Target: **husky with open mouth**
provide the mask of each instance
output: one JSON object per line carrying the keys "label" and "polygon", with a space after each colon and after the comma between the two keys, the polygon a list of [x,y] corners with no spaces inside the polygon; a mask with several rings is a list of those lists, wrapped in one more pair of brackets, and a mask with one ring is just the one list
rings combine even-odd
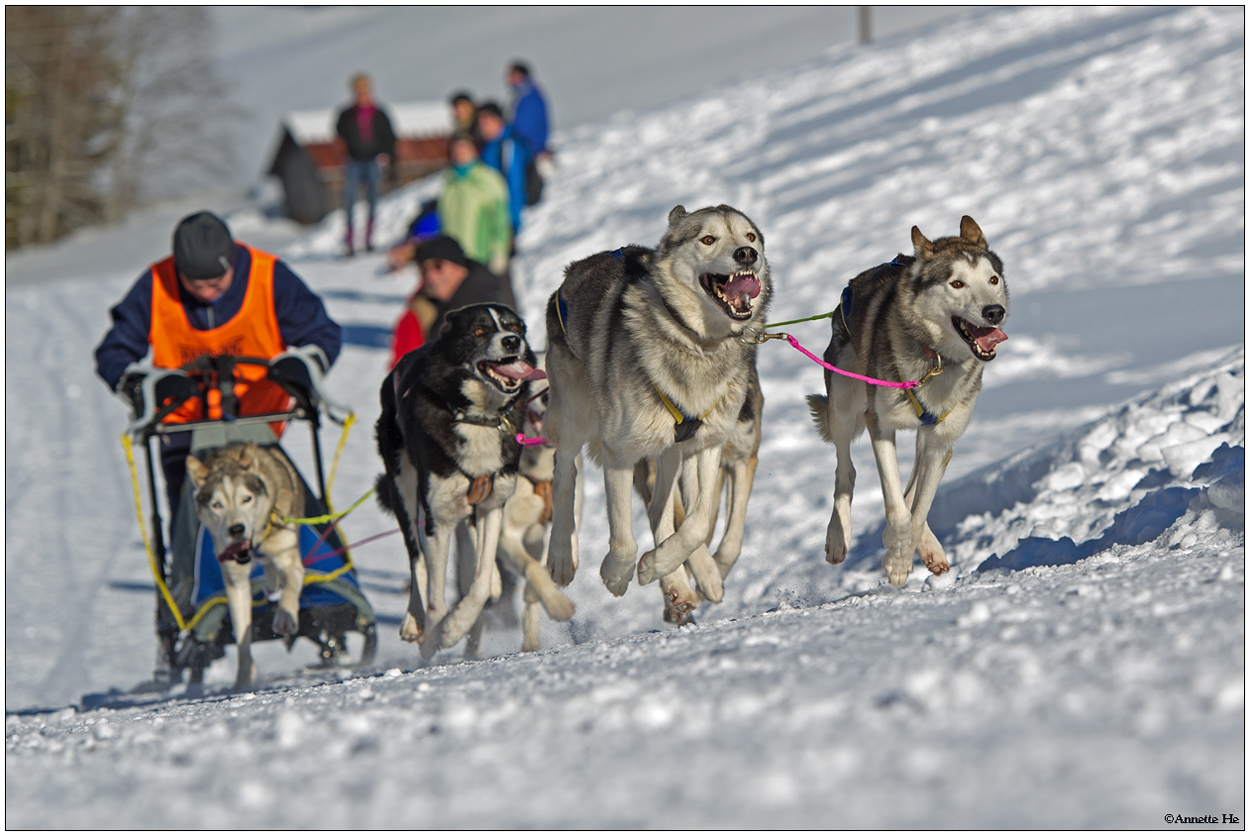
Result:
{"label": "husky with open mouth", "polygon": [[[656,481],[648,512],[656,546],[636,563],[640,584],[660,579],[668,607],[677,614],[689,612],[697,603],[682,566],[707,539],[722,447],[734,432],[749,391],[755,346],[748,335],[762,328],[772,290],[762,234],[753,222],[737,209],[722,205],[689,213],[679,205],[668,214],[668,228],[656,250],[633,245],[591,256],[566,267],[564,282],[547,303],[548,367],[551,391],[544,433],[556,450],[548,567],[559,584],[571,582],[578,563],[574,510],[575,458],[585,444],[603,467],[610,529],[610,549],[600,568],[600,576],[613,595],[623,595],[634,575],[637,552],[630,511],[634,464],[645,457],[656,460]],[[712,561],[691,566],[700,587],[719,591],[721,579]],[[673,494],[679,482],[686,515],[679,526],[675,524]]]}
{"label": "husky with open mouth", "polygon": [[[397,516],[408,549],[412,582],[408,608],[399,633],[404,640],[418,642],[424,659],[456,643],[476,624],[487,601],[500,596],[501,582],[495,559],[505,504],[513,494],[522,447],[516,437],[524,420],[531,382],[544,377],[527,342],[525,323],[508,307],[496,304],[477,304],[448,313],[439,339],[404,356],[381,385],[381,413],[376,428],[378,448],[386,468],[376,484],[381,507]],[[445,591],[449,550],[458,523],[471,518],[473,523],[475,560],[460,566],[461,598],[452,610],[447,607]]]}
{"label": "husky with open mouth", "polygon": [[203,460],[191,454],[186,460],[187,474],[195,490],[196,515],[211,534],[221,568],[238,657],[235,690],[253,687],[257,670],[250,652],[252,637],[252,557],[264,566],[266,592],[278,596],[272,623],[273,632],[292,637],[299,629],[299,600],[303,587],[304,568],[299,551],[298,525],[286,521],[298,516],[304,506],[303,483],[286,456],[268,447],[236,442],[209,453]]}
{"label": "husky with open mouth", "polygon": [[[833,335],[823,360],[843,370],[890,382],[921,381],[915,388],[905,389],[867,383],[825,371],[826,394],[807,397],[820,435],[837,449],[834,508],[827,532],[826,559],[836,565],[847,557],[851,532],[850,510],[855,474],[850,457],[850,443],[868,428],[885,499],[886,520],[884,569],[891,584],[903,586],[910,575],[917,550],[928,570],[939,576],[950,568],[943,550],[926,521],[936,490],[952,455],[953,445],[966,429],[982,383],[983,370],[1007,336],[1000,328],[1008,313],[1008,292],[1001,259],[989,249],[982,231],[971,217],[963,216],[959,235],[930,241],[914,226],[911,231],[914,256],[899,256],[852,279],[833,318]],[[915,463],[906,489],[901,486],[894,435],[900,430],[917,430]]]}

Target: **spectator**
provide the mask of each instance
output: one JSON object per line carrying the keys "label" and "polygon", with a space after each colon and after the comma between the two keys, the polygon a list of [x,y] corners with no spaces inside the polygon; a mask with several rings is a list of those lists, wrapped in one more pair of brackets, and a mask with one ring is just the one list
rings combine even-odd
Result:
{"label": "spectator", "polygon": [[532,80],[528,66],[521,61],[514,61],[509,65],[506,78],[511,92],[510,116],[509,123],[517,136],[527,143],[530,151],[534,157],[549,153],[547,146],[549,134],[549,117],[547,104],[541,92]]}
{"label": "spectator", "polygon": [[505,124],[501,110],[495,102],[485,102],[478,109],[478,129],[482,144],[481,156],[482,162],[501,173],[507,185],[509,194],[509,216],[514,236],[521,229],[521,211],[526,204],[526,187],[527,169],[533,160],[526,142],[515,139],[514,127]]}
{"label": "spectator", "polygon": [[392,338],[392,367],[408,352],[438,338],[447,312],[473,304],[491,302],[504,304],[515,309],[515,299],[509,283],[490,271],[479,262],[469,259],[456,241],[448,236],[439,236],[418,245],[415,256],[421,275],[421,284],[409,298],[406,309],[397,323]]}
{"label": "spectator", "polygon": [[396,141],[389,117],[373,100],[371,81],[368,75],[361,73],[352,78],[351,85],[354,96],[354,104],[339,113],[335,132],[346,142],[348,158],[345,165],[344,202],[346,213],[346,255],[353,255],[355,250],[353,207],[361,185],[365,185],[369,209],[365,240],[365,249],[371,251],[378,187],[381,172],[380,161],[385,161],[393,167]]}
{"label": "spectator", "polygon": [[441,233],[437,211],[437,199],[423,202],[418,213],[409,225],[406,237],[399,243],[389,249],[387,253],[387,272],[393,272],[400,270],[412,261],[416,246],[422,241],[433,237]]}
{"label": "spectator", "polygon": [[451,166],[438,202],[438,214],[441,231],[458,242],[470,259],[483,263],[499,277],[507,272],[512,236],[508,210],[509,201],[507,185],[500,174],[480,161],[478,149],[470,135],[461,133],[453,136],[449,144]]}
{"label": "spectator", "polygon": [[458,91],[449,98],[449,103],[452,109],[453,121],[453,132],[457,132],[475,134],[475,139],[477,109],[470,94],[466,91]]}

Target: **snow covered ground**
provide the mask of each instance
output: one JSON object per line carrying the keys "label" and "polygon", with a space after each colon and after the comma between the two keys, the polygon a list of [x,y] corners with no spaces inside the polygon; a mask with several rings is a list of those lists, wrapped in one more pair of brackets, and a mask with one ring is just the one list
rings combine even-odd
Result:
{"label": "snow covered ground", "polygon": [[[518,656],[519,631],[493,623],[482,662],[463,662],[456,648],[425,665],[397,636],[406,572],[402,546],[392,538],[356,551],[362,584],[379,614],[380,650],[372,671],[306,671],[312,649],[261,646],[261,688],[232,696],[231,656],[209,669],[207,696],[83,711],[82,694],[127,688],[151,672],[151,588],[119,442],[124,411],[91,374],[90,353],[107,327],[107,311],[156,252],[134,252],[102,233],[103,269],[80,243],[20,261],[27,275],[43,263],[56,282],[8,284],[6,296],[6,826],[11,827],[1167,827],[1164,816],[1236,815],[1244,823],[1244,13],[1243,9],[998,9],[758,75],[668,105],[581,126],[560,136],[560,168],[521,234],[514,278],[522,312],[533,325],[567,262],[603,248],[657,241],[668,209],[726,202],[745,210],[764,231],[776,286],[774,320],[829,311],[848,277],[907,248],[912,223],[931,237],[955,232],[961,214],[973,215],[1004,262],[1013,296],[1007,334],[930,518],[953,560],[951,575],[889,588],[880,569],[882,512],[867,443],[853,449],[860,474],[851,558],[838,568],[822,562],[834,457],[812,430],[803,396],[821,388],[821,371],[780,342],[760,348],[766,424],[744,550],[720,605],[700,608],[697,626],[666,628],[654,586],[611,599],[594,571],[607,545],[601,482],[591,473],[573,621],[544,627],[544,652]],[[370,433],[386,361],[385,338],[413,279],[382,276],[380,256],[339,261],[340,215],[304,234],[276,226],[255,209],[224,206],[241,240],[273,242],[326,301],[349,341],[327,384],[360,413],[334,491],[340,507],[365,492],[379,468]],[[389,195],[379,227],[395,235],[435,182]],[[347,520],[351,540],[389,529],[392,522],[368,503]],[[808,348],[824,347],[827,323],[790,328]],[[309,457],[297,429],[288,447],[305,468]],[[646,549],[645,516],[636,508],[634,528]]]}

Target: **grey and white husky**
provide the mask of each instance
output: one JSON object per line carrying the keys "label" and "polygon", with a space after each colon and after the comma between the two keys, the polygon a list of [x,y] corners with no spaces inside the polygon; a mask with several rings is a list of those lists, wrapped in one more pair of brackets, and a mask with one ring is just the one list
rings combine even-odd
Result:
{"label": "grey and white husky", "polygon": [[[914,257],[899,255],[894,261],[866,271],[852,279],[832,323],[833,335],[823,359],[840,369],[891,382],[922,381],[915,389],[888,388],[825,372],[826,394],[807,398],[820,435],[837,449],[834,508],[827,532],[826,559],[836,565],[847,557],[851,532],[850,511],[855,475],[850,456],[850,443],[868,428],[883,490],[886,516],[884,569],[891,584],[903,586],[910,575],[916,550],[929,570],[938,576],[950,569],[944,551],[925,521],[936,491],[952,455],[954,442],[965,432],[982,382],[984,364],[994,359],[997,345],[1008,338],[1000,328],[1008,313],[1008,293],[1001,260],[991,251],[981,230],[971,217],[961,218],[960,235],[929,241],[916,226],[911,229]],[[915,461],[906,490],[901,485],[894,437],[898,430],[917,430]]]}
{"label": "grey and white husky", "polygon": [[[640,584],[659,579],[669,608],[686,613],[697,603],[682,566],[707,540],[722,445],[733,435],[748,392],[755,345],[743,335],[762,326],[772,291],[761,231],[740,211],[724,205],[689,213],[679,205],[668,214],[668,228],[656,250],[637,246],[596,254],[568,266],[562,286],[550,298],[547,310],[548,364],[551,392],[544,433],[556,450],[548,566],[559,584],[571,582],[578,563],[574,510],[575,458],[585,444],[603,467],[611,543],[599,573],[611,593],[622,596],[635,572],[636,547],[630,509],[634,464],[647,456],[656,460],[657,479],[648,514],[657,547],[644,555],[636,567]],[[706,562],[692,567],[701,586],[720,586]],[[673,490],[679,480],[686,518],[675,526]]]}
{"label": "grey and white husky", "polygon": [[187,473],[194,487],[196,514],[212,535],[225,584],[227,602],[237,646],[238,664],[235,689],[251,688],[257,672],[250,653],[252,612],[251,557],[256,557],[264,567],[266,592],[279,594],[272,624],[274,633],[290,636],[297,632],[299,623],[299,599],[303,585],[304,567],[298,550],[298,525],[282,522],[299,516],[305,507],[302,482],[285,456],[250,442],[232,444],[212,452],[203,462],[192,454],[186,459]]}

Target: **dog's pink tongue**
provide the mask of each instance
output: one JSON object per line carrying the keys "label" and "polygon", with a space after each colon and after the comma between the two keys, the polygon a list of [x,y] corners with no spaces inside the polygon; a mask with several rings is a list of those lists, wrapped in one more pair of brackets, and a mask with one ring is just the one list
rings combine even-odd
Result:
{"label": "dog's pink tongue", "polygon": [[724,284],[722,292],[727,299],[736,300],[744,296],[749,300],[757,297],[761,290],[761,284],[759,279],[756,275],[749,273],[742,273],[731,276],[729,281]]}
{"label": "dog's pink tongue", "polygon": [[981,349],[986,352],[992,352],[998,344],[1007,340],[1008,336],[1002,331],[996,328],[989,327],[985,328],[974,327],[970,326],[968,331],[973,335],[974,340]]}
{"label": "dog's pink tongue", "polygon": [[517,360],[508,364],[490,364],[496,373],[511,379],[529,381],[546,379],[546,373],[542,370],[536,368],[521,360]]}
{"label": "dog's pink tongue", "polygon": [[250,541],[242,541],[229,545],[219,556],[219,560],[232,559],[239,554],[248,549],[250,546]]}

